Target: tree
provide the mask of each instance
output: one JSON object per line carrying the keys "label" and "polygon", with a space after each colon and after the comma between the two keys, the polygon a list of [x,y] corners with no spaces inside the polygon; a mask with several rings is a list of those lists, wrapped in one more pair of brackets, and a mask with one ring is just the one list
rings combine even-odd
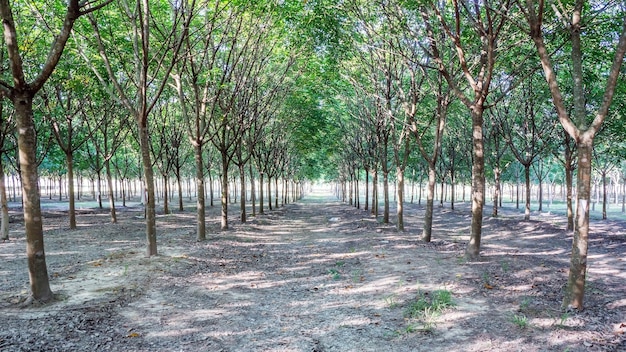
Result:
{"label": "tree", "polygon": [[497,107],[495,114],[509,148],[517,160],[524,168],[526,188],[524,220],[530,220],[531,207],[531,177],[530,172],[531,168],[541,156],[546,154],[552,146],[553,133],[555,125],[554,120],[547,118],[552,111],[544,108],[545,101],[541,101],[541,92],[535,87],[532,77],[521,84],[519,88],[513,91],[510,97]]}
{"label": "tree", "polygon": [[[112,98],[118,100],[133,116],[136,123],[144,177],[146,200],[146,235],[148,256],[157,255],[156,226],[156,211],[154,173],[151,160],[148,122],[150,114],[158,103],[177,59],[188,30],[192,12],[195,7],[195,1],[174,4],[164,3],[153,4],[161,6],[158,12],[152,11],[149,0],[137,0],[134,4],[128,0],[122,0],[119,9],[122,19],[112,12],[106,17],[97,18],[94,14],[89,17],[101,63],[97,66],[86,52],[87,48],[81,48],[81,54]],[[127,34],[131,40],[132,48],[127,52],[115,53],[120,54],[121,60],[112,62],[110,53],[121,48],[106,47],[101,28],[106,25],[106,34],[114,26],[122,22],[127,23],[130,30]],[[98,70],[103,66],[106,71],[107,79]],[[113,42],[122,45],[118,38],[109,38]],[[113,65],[120,71],[114,70]],[[155,42],[157,47],[151,46]],[[130,86],[125,88],[124,83]]]}
{"label": "tree", "polygon": [[[443,9],[436,3],[431,4],[428,11],[424,7],[421,12],[426,28],[426,35],[429,41],[429,55],[455,94],[468,109],[471,115],[473,156],[472,171],[472,212],[470,240],[466,250],[466,258],[477,259],[480,253],[485,187],[483,115],[491,87],[498,51],[498,41],[508,25],[508,14],[512,0],[490,1],[467,1],[452,0],[452,6],[444,5]],[[451,73],[440,48],[448,42],[457,53],[456,58],[468,90],[463,89],[460,81]]]}
{"label": "tree", "polygon": [[49,79],[60,60],[74,24],[79,17],[93,12],[106,5],[109,1],[99,2],[82,2],[78,0],[68,0],[62,26],[58,29],[53,29],[56,33],[55,38],[51,43],[48,55],[43,64],[23,60],[23,56],[20,47],[20,39],[13,14],[13,7],[8,0],[0,0],[0,15],[3,21],[4,37],[12,79],[11,83],[4,81],[0,82],[0,95],[10,101],[14,105],[18,137],[19,158],[24,200],[24,221],[26,233],[27,253],[32,299],[46,303],[54,298],[49,285],[44,246],[43,230],[38,182],[38,173],[36,159],[36,148],[37,142],[35,134],[33,115],[33,99]]}
{"label": "tree", "polygon": [[[563,83],[558,79],[545,38],[543,26],[548,14],[543,0],[536,4],[530,0],[526,0],[525,6],[520,6],[529,26],[529,34],[535,45],[560,123],[577,144],[578,163],[576,220],[571,252],[570,267],[563,305],[574,309],[583,310],[588,248],[592,153],[594,138],[608,114],[626,50],[626,17],[622,11],[599,5],[600,11],[606,11],[606,16],[598,16],[585,0],[577,0],[568,9],[555,7],[554,17],[566,26],[570,48],[571,77],[574,83],[570,93],[573,98],[573,110],[571,114],[566,108],[563,91]],[[604,91],[599,100],[592,105],[587,99],[593,97],[586,93],[584,87],[585,77],[583,67],[583,38],[588,35],[593,39],[594,19],[603,21],[604,25],[598,24],[598,28],[606,28],[606,23],[612,24],[617,28],[621,25],[621,33],[618,38],[609,36],[609,42],[598,40],[604,51],[614,48],[612,65],[603,64],[605,83]],[[592,115],[588,111],[591,107],[596,111]]]}

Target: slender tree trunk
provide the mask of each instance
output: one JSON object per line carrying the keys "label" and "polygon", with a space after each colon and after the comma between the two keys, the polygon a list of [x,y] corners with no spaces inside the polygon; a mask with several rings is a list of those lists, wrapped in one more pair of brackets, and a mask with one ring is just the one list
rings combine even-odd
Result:
{"label": "slender tree trunk", "polygon": [[105,171],[108,187],[108,193],[109,203],[110,209],[111,223],[117,223],[117,219],[115,206],[115,202],[113,190],[113,183],[110,166],[110,160],[106,159],[104,162],[105,166]]}
{"label": "slender tree trunk", "polygon": [[264,214],[264,205],[263,186],[264,186],[263,179],[263,172],[260,172],[259,185],[259,212],[260,214]]}
{"label": "slender tree trunk", "polygon": [[228,229],[228,199],[229,193],[228,166],[228,162],[226,152],[222,152],[222,170],[221,195],[221,229],[224,230]]}
{"label": "slender tree trunk", "polygon": [[367,212],[369,209],[369,198],[368,200],[369,194],[369,169],[367,168],[365,168],[365,199],[364,210]]}
{"label": "slender tree trunk", "polygon": [[404,226],[403,219],[404,185],[404,171],[401,167],[397,167],[396,171],[397,183],[397,231],[405,231]]}
{"label": "slender tree trunk", "polygon": [[[209,179],[209,196],[210,206],[213,207],[214,205],[214,181],[212,176],[211,169],[208,169],[207,171]],[[199,195],[199,190],[198,193]],[[204,191],[203,194],[204,196]]]}
{"label": "slender tree trunk", "polygon": [[603,170],[601,174],[602,176],[603,197],[602,204],[602,219],[605,220],[607,219],[607,178],[606,171]]}
{"label": "slender tree trunk", "polygon": [[270,212],[272,209],[272,179],[269,174],[268,176],[267,174],[267,205],[269,209],[270,207]]}
{"label": "slender tree trunk", "polygon": [[500,198],[500,176],[501,172],[498,166],[497,168],[497,165],[494,169],[494,183],[495,181],[494,190],[493,203],[492,216],[497,218],[498,214],[498,209]]}
{"label": "slender tree trunk", "polygon": [[388,224],[389,222],[389,205],[390,201],[389,198],[389,173],[384,171],[383,172],[383,178],[384,208],[383,219],[383,223]]}
{"label": "slender tree trunk", "polygon": [[147,117],[142,118],[138,118],[138,127],[140,139],[140,144],[146,193],[146,206],[145,204],[146,224],[147,254],[149,256],[157,255],[156,220],[155,186],[155,184],[150,153],[149,138],[149,133],[147,123]]}
{"label": "slender tree trunk", "polygon": [[169,205],[169,200],[168,202],[169,196],[169,185],[168,176],[164,174],[163,177],[163,194],[164,206],[163,204],[164,210],[164,214],[170,214]]}
{"label": "slender tree trunk", "polygon": [[524,220],[530,220],[530,204],[531,200],[530,173],[530,164],[526,165],[524,165],[525,185],[526,185],[525,194],[525,213]]}
{"label": "slender tree trunk", "polygon": [[466,251],[466,257],[471,260],[479,258],[482,229],[483,211],[485,193],[484,149],[483,132],[483,114],[482,105],[477,105],[473,106],[472,117],[473,134],[472,132],[473,146],[472,185],[472,214],[470,239]]}
{"label": "slender tree trunk", "polygon": [[240,199],[240,209],[241,213],[240,215],[240,219],[242,223],[245,223],[247,219],[246,214],[246,197],[247,191],[246,193],[245,174],[245,164],[241,163],[243,164],[239,165],[240,181],[241,194]]}
{"label": "slender tree trunk", "polygon": [[176,177],[177,181],[178,195],[178,209],[180,212],[184,211],[183,202],[183,192],[181,179],[180,174],[180,170],[177,170]]}
{"label": "slender tree trunk", "polygon": [[255,182],[252,163],[250,163],[249,168],[250,181],[251,191],[252,214],[252,216],[256,216],[256,191]]}
{"label": "slender tree trunk", "polygon": [[275,185],[275,208],[278,209],[279,205],[279,200],[278,202],[279,196],[278,178],[278,176],[277,175],[274,179]]}
{"label": "slender tree trunk", "polygon": [[436,182],[436,169],[434,163],[429,162],[428,173],[427,196],[425,213],[424,218],[424,224],[423,229],[422,240],[426,242],[430,242],[432,235],[433,214],[434,202],[434,197]]}
{"label": "slender tree trunk", "polygon": [[26,235],[27,258],[29,273],[30,285],[33,299],[44,302],[53,300],[53,294],[50,288],[44,248],[44,242],[42,218],[38,182],[39,178],[36,157],[36,138],[32,107],[33,97],[28,94],[19,94],[13,98],[18,135],[19,158],[22,186],[22,193],[25,231]]}
{"label": "slender tree trunk", "polygon": [[1,210],[0,233],[0,239],[4,241],[9,240],[9,211],[7,198],[7,194],[5,182],[5,176],[4,167],[2,164],[2,157],[0,154],[0,204]]}
{"label": "slender tree trunk", "polygon": [[583,303],[586,273],[587,269],[588,240],[589,228],[589,206],[591,193],[590,190],[591,180],[592,140],[581,140],[577,142],[578,156],[577,198],[576,223],[572,244],[571,258],[568,281],[565,292],[563,307],[571,307],[579,310],[583,310]]}
{"label": "slender tree trunk", "polygon": [[377,218],[379,215],[378,194],[378,171],[376,168],[374,171],[373,181],[372,192],[372,214]]}

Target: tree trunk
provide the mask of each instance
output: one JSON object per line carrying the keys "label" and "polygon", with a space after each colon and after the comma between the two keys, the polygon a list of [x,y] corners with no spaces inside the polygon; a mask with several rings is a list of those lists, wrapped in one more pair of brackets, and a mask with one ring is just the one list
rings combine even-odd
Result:
{"label": "tree trunk", "polygon": [[397,184],[396,188],[397,188],[397,230],[402,232],[406,230],[404,228],[403,217],[404,185],[404,171],[401,167],[397,167],[396,170]]}
{"label": "tree trunk", "polygon": [[202,146],[197,144],[193,146],[194,152],[194,158],[196,162],[196,238],[198,241],[202,241],[206,240],[206,214],[204,192],[205,192],[204,185],[204,167],[202,159]]}
{"label": "tree trunk", "polygon": [[423,229],[422,240],[426,242],[430,242],[432,235],[433,214],[434,202],[434,197],[436,182],[436,171],[434,163],[429,162],[428,171],[427,198],[426,202],[426,206],[424,218],[424,225]]}
{"label": "tree trunk", "polygon": [[524,165],[525,185],[526,185],[525,194],[525,213],[524,220],[527,220],[526,221],[530,220],[530,207],[531,197],[530,176],[530,164],[526,165]]}
{"label": "tree trunk", "polygon": [[251,189],[251,194],[252,212],[252,216],[256,216],[256,190],[252,163],[250,163],[249,168],[250,181]]}
{"label": "tree trunk", "polygon": [[[109,204],[110,208],[111,223],[117,223],[117,219],[115,206],[115,202],[113,190],[113,183],[111,171],[110,166],[110,161],[111,160],[107,159],[103,162],[105,163],[105,168],[106,180],[107,178]],[[99,190],[99,194],[101,194],[100,192]],[[101,200],[101,195],[100,198]]]}
{"label": "tree trunk", "polygon": [[264,205],[263,188],[264,185],[263,180],[263,172],[260,172],[259,185],[259,212],[260,214],[264,214],[264,210],[263,205]]}
{"label": "tree trunk", "polygon": [[18,137],[19,159],[22,185],[24,221],[26,238],[27,256],[30,284],[33,299],[44,302],[52,301],[53,296],[49,283],[49,279],[45,257],[43,229],[39,190],[38,185],[39,178],[36,157],[36,138],[32,107],[33,97],[26,94],[14,96],[13,101],[15,109]]}
{"label": "tree trunk", "polygon": [[247,191],[246,193],[245,174],[245,163],[244,165],[243,163],[239,165],[240,181],[241,194],[240,199],[240,209],[241,213],[240,215],[240,219],[242,223],[245,223],[247,219],[246,216],[246,197]]}
{"label": "tree trunk", "polygon": [[388,171],[383,171],[383,178],[384,208],[383,219],[383,223],[388,224],[389,222],[389,202],[390,204],[389,195],[389,175]]}
{"label": "tree trunk", "polygon": [[493,203],[492,216],[497,218],[498,214],[498,208],[500,197],[500,176],[501,172],[498,166],[497,168],[497,165],[494,169],[494,183],[495,181],[494,190]]}
{"label": "tree trunk", "polygon": [[170,214],[169,205],[169,185],[168,176],[164,174],[163,175],[163,198],[164,202],[163,206],[164,210],[164,214]]}
{"label": "tree trunk", "polygon": [[221,198],[221,230],[225,230],[228,229],[228,194],[229,190],[228,169],[228,161],[227,157],[226,152],[222,152],[222,161]]}
{"label": "tree trunk", "polygon": [[274,179],[275,185],[275,208],[278,209],[279,205],[279,200],[278,202],[279,196],[278,180],[278,176],[277,175]]}
{"label": "tree trunk", "polygon": [[571,258],[568,281],[565,292],[563,306],[581,310],[583,309],[583,304],[585,281],[587,266],[588,240],[589,228],[589,210],[591,177],[592,143],[592,139],[588,140],[581,140],[577,142],[578,156],[577,197],[576,222],[572,244]]}
{"label": "tree trunk", "polygon": [[369,194],[369,169],[367,168],[365,168],[365,199],[364,210],[367,212],[369,209],[369,198],[368,200]]}
{"label": "tree trunk", "polygon": [[372,188],[372,214],[377,218],[379,215],[378,194],[378,170],[374,169],[373,183]]}
{"label": "tree trunk", "polygon": [[607,176],[606,171],[603,170],[601,174],[602,176],[603,197],[602,204],[602,219],[605,220],[607,219],[607,181],[606,183]]}
{"label": "tree trunk", "polygon": [[5,180],[4,166],[2,164],[2,158],[0,155],[0,204],[1,210],[0,233],[0,239],[4,241],[9,240],[9,213]]}
{"label": "tree trunk", "polygon": [[470,239],[466,251],[466,257],[471,260],[478,259],[480,252],[480,248],[482,228],[485,185],[484,156],[483,125],[483,115],[482,106],[478,105],[474,105],[472,115],[473,135],[472,133],[473,145],[472,185],[472,214]]}
{"label": "tree trunk", "polygon": [[180,170],[177,170],[176,174],[178,193],[178,205],[179,205],[178,209],[180,212],[184,211],[183,202],[183,193],[181,179],[180,174]]}
{"label": "tree trunk", "polygon": [[96,198],[96,199],[98,202],[98,208],[101,209],[103,208],[102,203],[102,176],[100,175],[100,171],[98,171],[98,173],[96,183],[96,187],[98,188],[96,192],[97,193]]}
{"label": "tree trunk", "polygon": [[147,255],[150,256],[157,255],[156,222],[155,184],[154,179],[154,175],[150,153],[149,131],[147,125],[147,117],[141,118],[138,117],[138,126],[144,177],[146,202],[145,204],[147,251]]}

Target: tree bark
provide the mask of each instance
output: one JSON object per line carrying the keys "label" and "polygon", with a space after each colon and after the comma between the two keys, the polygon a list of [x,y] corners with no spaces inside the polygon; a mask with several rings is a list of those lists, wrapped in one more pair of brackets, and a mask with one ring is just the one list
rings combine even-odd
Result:
{"label": "tree bark", "polygon": [[240,209],[241,213],[240,215],[240,219],[242,223],[245,223],[247,219],[246,216],[246,197],[247,191],[246,193],[245,174],[245,164],[241,163],[239,166],[240,180],[241,195],[240,198]]}
{"label": "tree bark", "polygon": [[404,226],[403,219],[404,185],[404,171],[399,165],[396,170],[397,184],[397,212],[397,230],[402,232],[405,231]]}
{"label": "tree bark", "polygon": [[530,221],[530,204],[531,200],[530,169],[530,165],[524,165],[525,185],[526,185],[525,194],[525,211],[524,220],[528,221],[529,219]]}
{"label": "tree bark", "polygon": [[157,255],[156,220],[155,186],[154,179],[154,175],[150,153],[150,149],[149,134],[147,124],[147,116],[142,118],[138,117],[137,121],[140,140],[140,145],[144,176],[146,201],[145,205],[146,225],[147,256]]}
{"label": "tree bark", "polygon": [[[109,204],[110,208],[111,223],[117,223],[117,219],[115,206],[115,202],[113,188],[113,183],[110,166],[110,161],[111,160],[107,159],[104,161],[105,165],[105,171],[107,180]],[[99,195],[101,194],[99,190]],[[98,197],[101,199],[101,196]]]}
{"label": "tree bark", "polygon": [[4,167],[2,163],[2,158],[0,155],[0,204],[1,210],[0,233],[0,239],[4,241],[9,240],[9,213],[5,180],[5,176]]}
{"label": "tree bark", "polygon": [[473,136],[472,134],[473,146],[472,185],[472,211],[470,239],[466,251],[466,257],[471,260],[475,260],[479,257],[480,249],[483,214],[485,183],[484,161],[483,120],[483,111],[482,104],[478,104],[473,106],[472,114]]}
{"label": "tree bark", "polygon": [[432,235],[433,214],[434,202],[434,197],[436,182],[436,169],[434,163],[428,162],[428,174],[427,195],[423,229],[422,240],[426,242],[430,242]]}
{"label": "tree bark", "polygon": [[588,241],[589,229],[589,206],[591,194],[591,164],[593,147],[592,140],[580,140],[577,147],[578,152],[577,202],[576,217],[576,224],[573,238],[570,265],[570,270],[563,303],[564,306],[582,310],[583,306],[585,280],[587,268]]}
{"label": "tree bark", "polygon": [[228,194],[229,190],[228,169],[228,158],[226,152],[222,152],[222,164],[221,187],[221,230],[228,230]]}
{"label": "tree bark", "polygon": [[201,145],[197,144],[194,147],[194,156],[196,167],[195,184],[196,182],[196,196],[197,200],[196,205],[197,209],[196,214],[197,221],[196,232],[196,237],[197,241],[203,241],[206,239],[205,202],[205,193],[204,170],[202,150]]}
{"label": "tree bark", "polygon": [[27,91],[27,93],[17,94],[13,99],[15,110],[18,135],[19,158],[22,183],[24,214],[24,223],[26,235],[27,257],[32,298],[39,301],[46,302],[53,300],[53,294],[50,288],[44,248],[44,242],[42,218],[38,182],[39,178],[36,157],[36,136],[32,110],[33,94]]}

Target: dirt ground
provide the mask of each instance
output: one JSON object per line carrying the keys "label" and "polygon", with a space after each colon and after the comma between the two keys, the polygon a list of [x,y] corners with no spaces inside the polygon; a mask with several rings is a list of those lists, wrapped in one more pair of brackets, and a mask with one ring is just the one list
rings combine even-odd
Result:
{"label": "dirt ground", "polygon": [[[19,212],[12,211],[11,240],[0,244],[0,351],[560,351],[626,351],[626,224],[612,221],[593,221],[585,311],[577,312],[560,311],[563,287],[566,282],[571,235],[564,231],[563,216],[533,214],[534,220],[521,222],[522,214],[508,212],[497,218],[485,217],[481,261],[465,262],[463,252],[469,236],[470,211],[467,204],[436,209],[432,244],[419,241],[424,207],[411,203],[406,208],[407,231],[399,234],[392,225],[381,224],[367,212],[342,204],[318,189],[303,200],[274,210],[243,224],[236,220],[238,212],[231,212],[231,229],[222,233],[218,228],[217,207],[210,210],[208,241],[196,242],[193,209],[157,217],[159,256],[145,258],[145,236],[141,207],[121,209],[119,224],[109,224],[107,211],[81,209],[78,230],[69,231],[65,212],[46,210],[44,221],[47,259],[52,288],[59,299],[49,305],[21,307],[29,293],[24,237]],[[451,293],[453,306],[416,316],[409,315],[419,297],[430,299],[439,289]]]}

